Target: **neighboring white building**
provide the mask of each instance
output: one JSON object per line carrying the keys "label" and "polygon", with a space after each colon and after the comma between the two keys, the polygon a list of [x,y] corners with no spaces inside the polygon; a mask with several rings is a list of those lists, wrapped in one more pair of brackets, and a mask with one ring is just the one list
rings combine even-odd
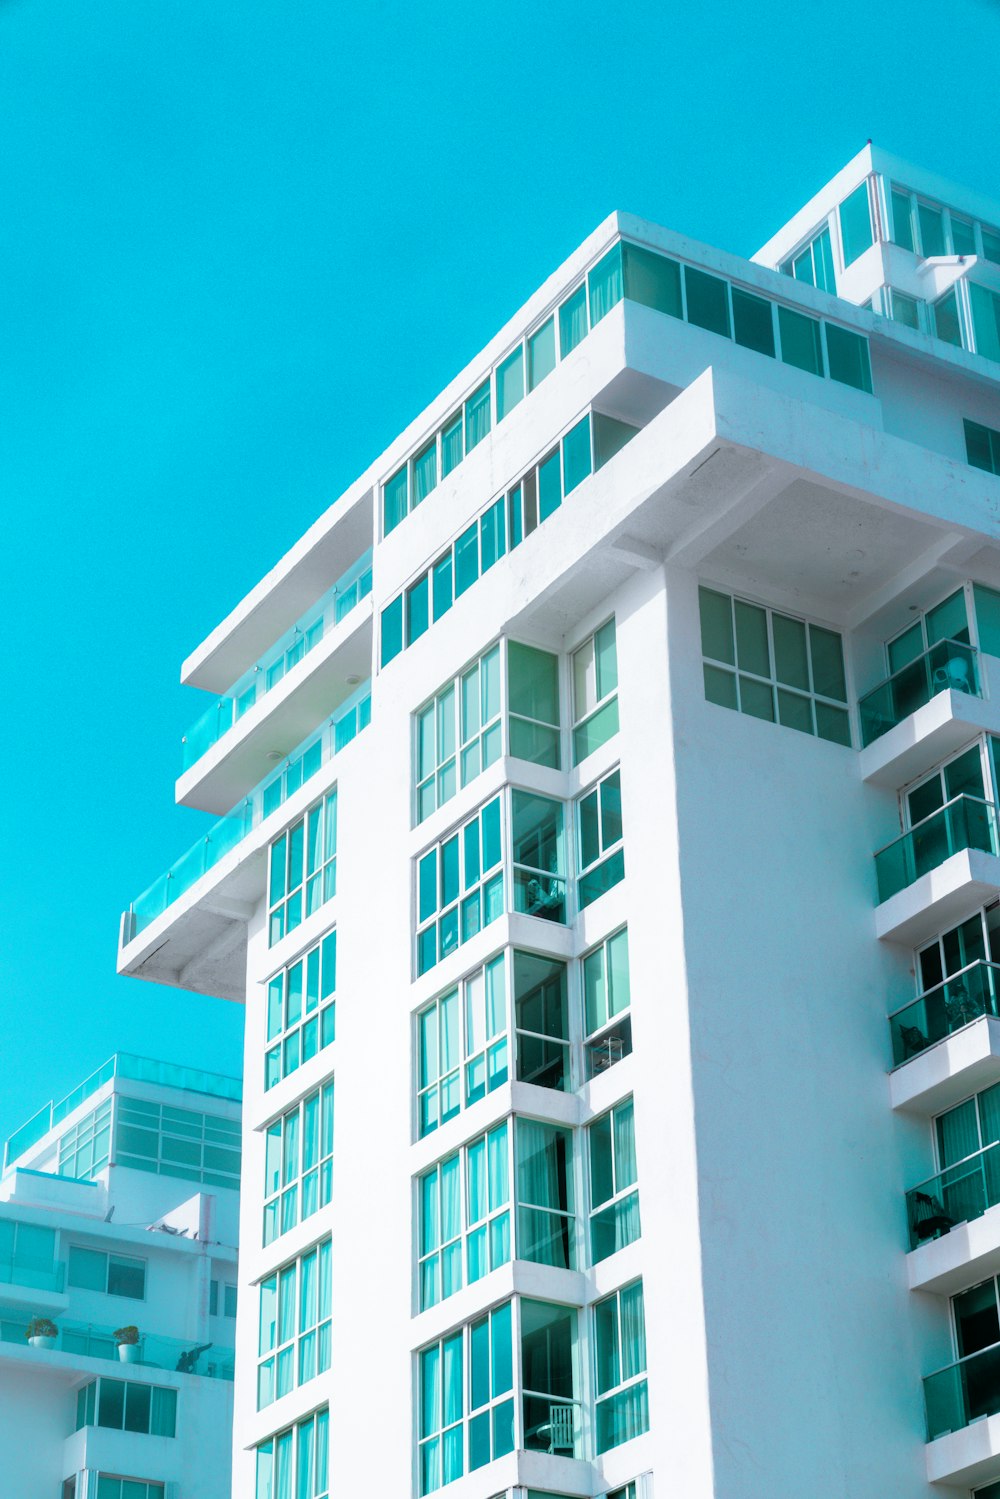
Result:
{"label": "neighboring white building", "polygon": [[[60,1102],[48,1105],[7,1141],[0,1191],[0,1492],[8,1499],[226,1499],[230,1492],[240,1159],[240,1080],[119,1053]],[[115,1333],[136,1328],[139,1340],[120,1352]],[[49,1330],[32,1325],[48,1318]]]}
{"label": "neighboring white building", "polygon": [[736,1499],[897,1499],[1000,1494],[1000,1172],[1000,1024],[996,1002],[1000,697],[1000,206],[866,148],[751,262],[621,213],[605,221],[456,379],[325,513],[188,659],[181,676],[214,700],[187,738],[177,800],[221,818],[122,918],[120,972],[247,1003],[234,1491],[245,1499],[320,1499],[328,1494]]}

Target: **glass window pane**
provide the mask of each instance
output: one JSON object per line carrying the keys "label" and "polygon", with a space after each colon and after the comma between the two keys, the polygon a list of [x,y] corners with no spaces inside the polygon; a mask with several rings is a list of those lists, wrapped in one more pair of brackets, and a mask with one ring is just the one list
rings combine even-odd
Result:
{"label": "glass window pane", "polygon": [[891,194],[891,199],[893,226],[893,242],[912,252],[914,248],[910,210],[910,200],[909,195],[894,188]]}
{"label": "glass window pane", "polygon": [[623,297],[622,268],[622,247],[620,243],[615,245],[591,271],[588,278],[589,288],[590,326],[595,326]]}
{"label": "glass window pane", "polygon": [[819,321],[779,304],[778,311],[779,327],[782,361],[816,375],[824,374]]}
{"label": "glass window pane", "polygon": [[962,347],[961,329],[956,292],[952,289],[936,302],[933,307],[935,328],[937,336],[944,341],[956,347]]}
{"label": "glass window pane", "polygon": [[777,681],[785,685],[807,691],[810,686],[805,624],[801,622],[775,612],[771,615],[775,657],[775,674]]}
{"label": "glass window pane", "polygon": [[681,275],[678,263],[652,251],[632,244],[623,244],[625,298],[678,318],[682,318]]}
{"label": "glass window pane", "polygon": [[584,418],[567,433],[562,442],[563,460],[563,492],[566,496],[574,489],[591,473],[591,450],[590,421],[589,416]]}
{"label": "glass window pane", "polygon": [[864,337],[849,330],[827,323],[826,330],[830,378],[869,393],[873,392],[868,344]]}
{"label": "glass window pane", "polygon": [[549,318],[527,341],[527,387],[530,392],[554,369],[556,362],[555,331],[555,318]]}
{"label": "glass window pane", "polygon": [[381,612],[381,665],[385,666],[399,654],[403,647],[403,598],[401,594]]}
{"label": "glass window pane", "polygon": [[918,202],[918,218],[922,255],[926,258],[946,255],[943,216],[940,210],[922,202]]}
{"label": "glass window pane", "polygon": [[810,624],[809,630],[810,648],[813,673],[813,690],[820,695],[834,699],[839,702],[847,702],[842,640],[838,633]]}
{"label": "glass window pane", "polygon": [[457,413],[454,418],[443,427],[441,433],[441,470],[442,478],[452,471],[464,458],[463,422],[461,413]]}
{"label": "glass window pane", "polygon": [[406,593],[406,636],[408,645],[412,644],[427,630],[429,622],[428,607],[428,575],[424,574]]}
{"label": "glass window pane", "polygon": [[868,185],[866,180],[860,184],[839,207],[839,215],[844,265],[849,266],[866,250],[873,244],[873,237],[869,201]]}
{"label": "glass window pane", "polygon": [[468,399],[465,404],[465,452],[469,452],[489,434],[491,423],[491,407],[490,382],[488,378]]}
{"label": "glass window pane", "polygon": [[454,567],[455,595],[456,599],[478,580],[479,572],[478,541],[478,526],[474,523],[456,541],[454,547]]}
{"label": "glass window pane", "polygon": [[975,282],[968,282],[976,353],[996,362],[1000,362],[1000,295]]}
{"label": "glass window pane", "polygon": [[408,476],[405,464],[383,487],[383,532],[387,535],[396,527],[407,514],[407,494]]}
{"label": "glass window pane", "polygon": [[523,347],[519,345],[496,369],[496,390],[497,422],[501,421],[522,399],[525,393]]}
{"label": "glass window pane", "polygon": [[732,293],[734,332],[735,340],[738,344],[774,358],[775,346],[773,320],[773,306],[769,301],[734,287]]}
{"label": "glass window pane", "polygon": [[564,359],[589,331],[586,285],[582,284],[560,305],[559,314],[560,357]]}
{"label": "glass window pane", "polygon": [[736,599],[735,606],[736,636],[739,669],[764,677],[771,676],[767,624],[767,614],[764,608]]}
{"label": "glass window pane", "polygon": [[699,589],[699,604],[701,624],[702,650],[704,656],[731,665],[735,664],[734,636],[731,599],[727,596],[703,587]]}
{"label": "glass window pane", "polygon": [[560,452],[557,450],[552,453],[540,464],[537,472],[538,488],[539,521],[544,521],[560,506],[562,498],[561,481]]}
{"label": "glass window pane", "polygon": [[437,483],[437,442],[435,437],[413,460],[413,491],[412,503],[415,508],[433,489]]}
{"label": "glass window pane", "polygon": [[687,299],[687,320],[691,323],[727,337],[730,333],[727,282],[686,265],[685,270],[685,284]]}

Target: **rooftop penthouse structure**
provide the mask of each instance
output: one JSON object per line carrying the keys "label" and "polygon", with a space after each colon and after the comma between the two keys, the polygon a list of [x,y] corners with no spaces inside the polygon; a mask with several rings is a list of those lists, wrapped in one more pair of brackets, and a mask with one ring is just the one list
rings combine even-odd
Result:
{"label": "rooftop penthouse structure", "polygon": [[119,971],[244,1003],[247,1023],[233,1492],[259,1499],[322,1499],[334,1493],[522,1499],[738,1499],[815,1491],[896,1499],[1000,1495],[1000,1193],[991,1162],[1000,1145],[1000,941],[1000,205],[867,146],[749,261],[623,212],[610,215],[451,383],[317,520],[183,664],[183,680],[209,695],[185,746],[176,799],[219,820],[122,915]]}

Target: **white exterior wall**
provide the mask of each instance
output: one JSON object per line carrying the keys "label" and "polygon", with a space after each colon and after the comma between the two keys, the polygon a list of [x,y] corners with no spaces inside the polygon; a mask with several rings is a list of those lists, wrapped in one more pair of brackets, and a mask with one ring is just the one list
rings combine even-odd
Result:
{"label": "white exterior wall", "polygon": [[[187,1351],[209,1343],[202,1365],[231,1367],[236,1322],[209,1312],[210,1280],[237,1285],[238,1191],[226,1189],[203,1190],[198,1183],[119,1166],[112,1161],[89,1182],[57,1176],[59,1139],[108,1098],[134,1097],[238,1121],[241,1106],[225,1098],[116,1077],[93,1092],[37,1142],[14,1159],[0,1184],[0,1223],[11,1220],[56,1230],[55,1260],[63,1275],[62,1289],[22,1284],[16,1271],[0,1271],[0,1318],[10,1330],[0,1342],[0,1455],[4,1492],[18,1499],[59,1499],[64,1481],[76,1478],[76,1499],[95,1499],[99,1473],[164,1483],[166,1499],[226,1499],[230,1491],[233,1379],[175,1372],[178,1357]],[[177,1391],[176,1435],[172,1438],[91,1426],[76,1431],[77,1392],[98,1377],[171,1387]],[[70,1285],[68,1263],[72,1246],[145,1261],[145,1296],[138,1299]],[[145,1340],[141,1362],[129,1364],[62,1346],[63,1335],[92,1333],[99,1340],[128,1323],[136,1325]],[[60,1330],[55,1349],[30,1346],[16,1335],[18,1325],[36,1315],[48,1316]],[[171,1234],[156,1226],[165,1222],[177,1231]]]}
{"label": "white exterior wall", "polygon": [[[966,578],[1000,587],[999,480],[967,466],[962,419],[1000,427],[998,372],[985,361],[637,219],[609,220],[187,661],[186,677],[222,691],[213,663],[255,653],[267,618],[276,638],[303,607],[303,577],[333,579],[352,559],[335,551],[347,509],[380,508],[378,487],[522,331],[543,316],[616,231],[870,337],[874,395],[811,376],[633,302],[617,305],[566,360],[374,551],[372,723],[223,861],[121,949],[121,970],[246,997],[244,1152],[233,1493],[254,1495],[254,1447],[327,1402],[331,1413],[330,1492],[416,1495],[416,1350],[513,1294],[579,1307],[583,1458],[517,1451],[447,1487],[448,1499],[486,1499],[521,1486],[589,1499],[640,1478],[639,1498],[743,1499],[817,1492],[836,1498],[925,1499],[1000,1479],[1000,1432],[952,1433],[948,1450],[926,1444],[921,1377],[955,1358],[946,1291],[984,1279],[968,1254],[927,1288],[907,1256],[905,1192],[935,1169],[929,1114],[893,1074],[887,1015],[914,994],[913,947],[879,912],[872,854],[900,831],[895,764],[936,763],[915,727],[897,762],[859,748],[856,700],[885,674],[883,642]],[[513,1110],[576,1128],[578,1204],[586,1205],[585,1125],[625,1096],[634,1095],[642,1239],[604,1261],[565,1272],[516,1260],[425,1312],[416,1312],[416,1176]],[[570,801],[621,762],[626,878],[564,928],[511,912],[509,868],[505,915],[420,978],[414,978],[415,858],[510,783]],[[617,631],[620,732],[577,768],[559,772],[501,759],[416,828],[413,824],[412,713],[502,635],[561,653],[565,766],[568,762],[569,653],[613,612]],[[566,1095],[512,1081],[420,1141],[415,1124],[414,1012],[506,945],[569,958],[570,1022],[579,1087]],[[840,631],[845,648],[855,748],[843,748],[705,702],[696,590],[700,581]],[[384,670],[376,669],[379,612],[590,405],[643,428],[626,448]],[[258,1282],[329,1233],[333,1244],[333,1368],[257,1411]],[[262,1248],[264,1129],[330,1076],[336,1085],[333,1203]],[[650,1431],[598,1458],[594,1451],[592,1302],[641,1274],[644,1283]],[[272,1089],[264,1091],[266,980],[337,925],[337,1041]],[[267,946],[266,846],[335,784],[338,791],[338,894],[274,947]],[[634,1052],[582,1085],[580,956],[628,921]],[[977,716],[932,728],[956,749],[984,726],[999,731],[1000,662],[987,661]],[[832,204],[872,167],[865,152],[824,191]],[[968,915],[992,888],[986,876],[948,897]],[[948,1086],[971,1094],[982,1061],[955,1064]],[[784,254],[819,199],[760,254]],[[911,925],[927,918],[924,888],[904,892]],[[198,803],[199,770],[184,777],[184,800]]]}

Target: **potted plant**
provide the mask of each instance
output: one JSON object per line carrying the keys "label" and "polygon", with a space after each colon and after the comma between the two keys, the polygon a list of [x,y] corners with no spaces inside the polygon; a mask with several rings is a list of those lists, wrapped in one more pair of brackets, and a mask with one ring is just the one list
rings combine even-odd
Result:
{"label": "potted plant", "polygon": [[127,1325],[116,1330],[113,1334],[114,1339],[118,1347],[118,1355],[121,1362],[126,1363],[134,1363],[139,1362],[140,1351],[139,1346],[139,1329],[134,1325]]}
{"label": "potted plant", "polygon": [[58,1332],[56,1324],[46,1317],[36,1316],[31,1319],[26,1330],[26,1337],[30,1346],[51,1349],[55,1349]]}

